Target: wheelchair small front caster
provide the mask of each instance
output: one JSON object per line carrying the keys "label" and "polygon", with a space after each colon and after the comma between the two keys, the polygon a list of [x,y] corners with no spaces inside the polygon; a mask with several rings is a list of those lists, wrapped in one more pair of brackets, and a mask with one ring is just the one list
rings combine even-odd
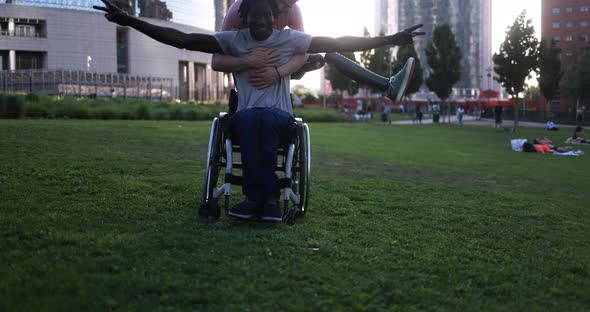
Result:
{"label": "wheelchair small front caster", "polygon": [[208,218],[210,217],[214,219],[219,219],[221,214],[221,210],[219,204],[215,202],[205,202],[200,205],[198,213],[201,218]]}
{"label": "wheelchair small front caster", "polygon": [[293,210],[289,210],[286,215],[285,214],[284,221],[289,225],[294,225],[296,217],[294,212]]}

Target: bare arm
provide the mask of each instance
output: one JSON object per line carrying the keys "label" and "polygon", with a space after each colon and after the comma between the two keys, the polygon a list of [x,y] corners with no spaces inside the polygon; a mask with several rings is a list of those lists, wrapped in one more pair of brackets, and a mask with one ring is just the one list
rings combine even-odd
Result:
{"label": "bare arm", "polygon": [[260,68],[257,68],[250,78],[249,82],[253,86],[260,89],[268,87],[276,83],[282,77],[290,75],[298,71],[305,63],[307,59],[307,54],[297,54],[292,56],[290,60],[286,63],[279,67],[271,66],[273,65]]}
{"label": "bare arm", "polygon": [[225,72],[236,72],[253,68],[259,68],[273,66],[280,60],[281,56],[275,49],[265,48],[259,48],[242,57],[236,57],[229,55],[214,54],[212,60],[212,66],[213,70]]}
{"label": "bare arm", "polygon": [[413,31],[423,26],[421,25],[417,25],[393,35],[366,38],[368,37],[354,37],[350,36],[337,38],[323,37],[313,37],[307,52],[309,53],[330,52],[343,52],[364,51],[373,49],[378,47],[395,45],[399,46],[413,43],[413,38],[416,36],[423,35],[426,33]]}
{"label": "bare arm", "polygon": [[172,28],[163,27],[154,25],[130,16],[110,2],[109,0],[101,0],[105,5],[105,7],[94,6],[92,8],[105,12],[105,17],[110,21],[118,24],[122,26],[129,26],[162,43],[173,46],[178,48],[209,53],[224,53],[216,39],[211,35],[195,33],[193,34],[188,34]]}

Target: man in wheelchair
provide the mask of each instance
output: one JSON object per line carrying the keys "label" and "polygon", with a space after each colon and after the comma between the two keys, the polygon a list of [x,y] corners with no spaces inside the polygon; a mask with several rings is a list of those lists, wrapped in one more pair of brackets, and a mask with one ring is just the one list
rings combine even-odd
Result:
{"label": "man in wheelchair", "polygon": [[[277,153],[281,137],[285,136],[294,119],[291,105],[289,76],[282,77],[277,73],[278,82],[266,88],[258,89],[250,85],[249,81],[252,71],[245,70],[234,73],[238,92],[238,108],[230,122],[230,126],[240,147],[243,167],[243,190],[246,200],[234,206],[229,212],[230,216],[242,219],[259,218],[264,221],[275,222],[282,222],[282,212],[279,205],[279,191],[276,173]],[[284,64],[294,55],[309,53],[355,51],[363,51],[382,46],[411,44],[415,36],[425,34],[421,32],[414,32],[421,24],[392,35],[369,38],[361,37],[343,37],[339,38],[313,37],[304,33],[288,29],[279,31],[272,28],[273,18],[277,11],[275,0],[244,0],[240,7],[240,17],[244,19],[249,28],[235,31],[218,32],[213,35],[195,33],[189,34],[173,29],[154,25],[128,15],[107,0],[101,0],[106,7],[93,7],[104,12],[107,19],[122,26],[129,26],[161,42],[178,48],[211,53],[229,54],[237,57],[245,55],[257,48],[271,48],[277,50],[281,56],[280,64]],[[401,97],[413,71],[413,59],[410,60],[400,74],[388,79],[370,73],[352,71],[359,81],[374,85],[384,89],[395,89],[396,97]],[[346,65],[346,60],[339,60],[336,56],[336,61]]]}

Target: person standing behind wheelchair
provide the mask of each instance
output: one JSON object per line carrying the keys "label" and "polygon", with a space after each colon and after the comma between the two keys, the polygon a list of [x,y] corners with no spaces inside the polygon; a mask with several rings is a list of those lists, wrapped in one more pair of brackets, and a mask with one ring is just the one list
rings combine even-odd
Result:
{"label": "person standing behind wheelchair", "polygon": [[[325,64],[322,56],[318,54],[313,56],[308,63],[308,55],[304,54],[293,55],[288,62],[280,66],[276,66],[281,57],[275,49],[259,48],[242,57],[235,57],[231,55],[219,54],[214,54],[212,60],[212,69],[217,71],[228,72],[236,72],[247,69],[253,69],[254,71],[249,83],[256,88],[266,88],[278,82],[281,77],[291,76],[292,79],[300,79],[306,72],[320,68]],[[273,22],[273,29],[282,30],[287,26],[291,29],[304,32],[304,27],[300,9],[296,3],[299,0],[270,0],[275,2],[277,12],[277,16]],[[243,0],[236,0],[230,6],[222,24],[221,31],[231,31],[249,28],[248,26],[240,16],[239,9]]]}
{"label": "person standing behind wheelchair", "polygon": [[[286,63],[292,55],[308,53],[354,51],[368,50],[383,46],[412,44],[414,37],[425,33],[414,31],[423,25],[417,25],[393,35],[369,38],[361,37],[345,37],[341,38],[315,37],[293,30],[273,31],[272,26],[277,9],[273,0],[243,0],[239,10],[240,16],[249,27],[238,31],[219,32],[212,35],[196,33],[189,34],[170,28],[158,26],[130,16],[107,0],[101,0],[106,7],[93,6],[96,10],[104,11],[106,19],[122,26],[129,26],[160,42],[182,49],[212,53],[228,54],[239,57],[247,55],[257,48],[272,48],[281,54],[279,65]],[[243,171],[243,192],[247,199],[231,208],[229,215],[236,218],[247,219],[258,217],[265,221],[274,222],[282,222],[282,213],[279,203],[279,191],[278,180],[275,172],[278,155],[278,143],[293,121],[288,77],[280,77],[279,82],[259,90],[248,83],[253,73],[249,70],[243,70],[235,74],[238,91],[238,109],[230,122],[237,134],[242,155]],[[379,88],[393,88],[400,98],[403,93],[414,69],[413,58],[409,65],[403,68],[398,79],[382,79],[370,80]]]}

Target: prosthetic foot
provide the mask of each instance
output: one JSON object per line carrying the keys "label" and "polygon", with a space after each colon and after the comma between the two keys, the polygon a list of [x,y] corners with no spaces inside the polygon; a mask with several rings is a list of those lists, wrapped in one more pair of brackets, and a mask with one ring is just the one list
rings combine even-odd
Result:
{"label": "prosthetic foot", "polygon": [[407,61],[403,68],[396,74],[389,79],[388,87],[386,91],[386,96],[395,102],[400,101],[412,77],[413,72],[415,67],[415,62],[414,58],[410,57]]}

